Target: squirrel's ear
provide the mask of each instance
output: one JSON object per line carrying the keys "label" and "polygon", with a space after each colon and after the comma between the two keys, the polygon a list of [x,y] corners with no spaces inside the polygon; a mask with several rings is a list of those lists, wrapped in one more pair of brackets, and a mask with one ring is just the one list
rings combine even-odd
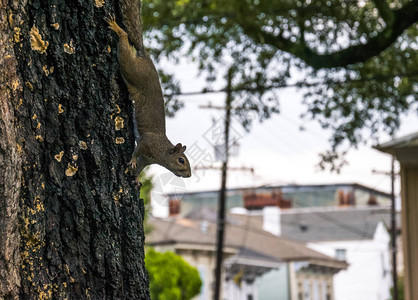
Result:
{"label": "squirrel's ear", "polygon": [[185,144],[183,147],[182,147],[180,152],[183,152],[181,153],[185,152],[186,148],[187,148]]}
{"label": "squirrel's ear", "polygon": [[169,153],[172,154],[176,153],[174,152],[179,152],[182,147],[181,143],[178,143],[178,144],[171,149],[170,149]]}

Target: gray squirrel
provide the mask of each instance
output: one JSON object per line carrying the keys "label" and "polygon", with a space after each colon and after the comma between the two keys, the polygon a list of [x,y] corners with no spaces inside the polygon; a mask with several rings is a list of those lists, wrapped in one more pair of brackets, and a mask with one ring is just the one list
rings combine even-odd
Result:
{"label": "gray squirrel", "polygon": [[179,177],[191,177],[191,170],[189,162],[185,154],[186,147],[179,143],[174,146],[169,140],[166,135],[164,101],[158,73],[151,59],[145,50],[142,38],[142,27],[140,13],[140,3],[136,0],[120,0],[124,22],[127,28],[127,33],[118,25],[113,16],[106,19],[110,29],[117,33],[119,37],[118,50],[118,59],[122,76],[127,86],[130,97],[134,103],[136,124],[138,132],[140,136],[128,166],[137,178],[145,167],[152,164],[158,164],[166,168]]}

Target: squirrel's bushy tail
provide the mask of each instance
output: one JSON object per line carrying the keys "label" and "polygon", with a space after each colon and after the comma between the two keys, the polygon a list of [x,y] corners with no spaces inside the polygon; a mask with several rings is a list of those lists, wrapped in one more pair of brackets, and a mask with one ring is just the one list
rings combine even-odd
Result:
{"label": "squirrel's bushy tail", "polygon": [[130,42],[131,42],[138,52],[138,56],[145,56],[145,51],[143,43],[143,31],[142,27],[141,6],[141,0],[119,0],[119,3],[122,14],[124,24],[126,28]]}

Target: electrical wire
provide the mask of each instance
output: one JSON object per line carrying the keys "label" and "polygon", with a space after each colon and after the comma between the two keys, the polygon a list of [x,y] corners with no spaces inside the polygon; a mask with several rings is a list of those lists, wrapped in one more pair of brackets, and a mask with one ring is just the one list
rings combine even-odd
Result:
{"label": "electrical wire", "polygon": [[[348,80],[338,81],[323,81],[312,83],[308,83],[304,80],[291,84],[269,85],[262,88],[265,91],[276,89],[292,88],[293,87],[306,88],[318,86],[323,85],[343,85],[349,83],[360,83],[364,82],[385,80],[397,77],[411,78],[418,77],[418,72],[414,72],[410,73],[407,73],[377,76],[368,78]],[[166,97],[179,96],[192,96],[208,94],[219,93],[227,93],[226,87],[221,89],[217,90],[204,89],[200,91],[180,92],[179,93],[167,94],[163,95]],[[236,88],[231,88],[232,92],[246,91],[251,92],[255,92],[259,90],[258,88],[240,87]]]}

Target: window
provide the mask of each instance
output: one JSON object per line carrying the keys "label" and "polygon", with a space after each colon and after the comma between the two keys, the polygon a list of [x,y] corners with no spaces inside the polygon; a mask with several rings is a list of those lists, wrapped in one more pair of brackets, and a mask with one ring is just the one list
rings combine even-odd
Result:
{"label": "window", "polygon": [[346,260],[346,249],[336,249],[335,251],[335,255],[336,259],[341,260]]}
{"label": "window", "polygon": [[308,280],[306,279],[304,279],[303,284],[303,290],[304,300],[310,300],[311,296],[310,298],[310,285]]}
{"label": "window", "polygon": [[313,280],[312,285],[312,299],[315,300],[319,300],[319,285],[318,280]]}
{"label": "window", "polygon": [[320,299],[325,300],[327,300],[327,284],[325,280],[323,281],[322,282],[322,286],[321,291],[322,289],[321,295],[322,293],[322,298]]}

